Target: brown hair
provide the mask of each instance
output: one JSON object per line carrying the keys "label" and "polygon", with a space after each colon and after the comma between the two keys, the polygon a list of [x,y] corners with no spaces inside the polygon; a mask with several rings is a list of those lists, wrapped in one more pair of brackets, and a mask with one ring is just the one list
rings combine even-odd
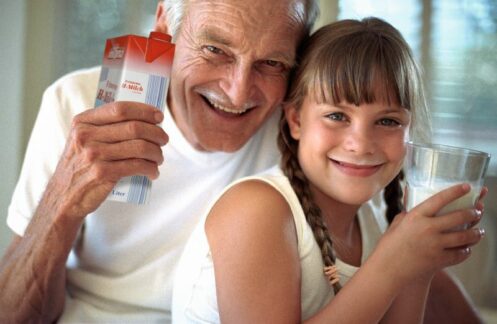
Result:
{"label": "brown hair", "polygon": [[[360,20],[344,20],[329,24],[321,28],[305,41],[299,51],[299,63],[293,72],[292,81],[287,94],[287,102],[299,108],[308,95],[318,103],[338,103],[344,101],[358,105],[366,103],[384,102],[398,105],[411,111],[411,136],[423,141],[428,134],[417,126],[417,121],[422,119],[425,126],[429,124],[420,72],[408,45],[398,30],[381,19],[371,17]],[[332,241],[318,206],[314,201],[306,178],[298,161],[298,142],[291,137],[287,122],[284,115],[280,122],[280,133],[278,139],[278,145],[282,155],[281,166],[300,200],[308,222],[320,247],[325,266],[334,265],[335,259],[332,250]],[[401,171],[384,190],[384,197],[387,204],[387,217],[390,221],[402,210],[400,181],[403,176]],[[341,287],[335,284],[335,293]]]}

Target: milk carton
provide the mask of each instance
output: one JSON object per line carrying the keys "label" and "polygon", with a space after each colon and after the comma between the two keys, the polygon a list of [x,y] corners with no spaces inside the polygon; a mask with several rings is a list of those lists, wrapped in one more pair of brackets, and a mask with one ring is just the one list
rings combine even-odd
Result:
{"label": "milk carton", "polygon": [[[104,54],[95,105],[97,107],[103,104],[115,101],[134,101],[149,104],[163,110],[167,92],[175,46],[171,42],[171,36],[158,32],[151,32],[148,38],[143,36],[129,35],[107,39]],[[120,180],[109,195],[107,199],[138,204],[143,204],[147,202],[152,182],[144,176],[131,176]]]}

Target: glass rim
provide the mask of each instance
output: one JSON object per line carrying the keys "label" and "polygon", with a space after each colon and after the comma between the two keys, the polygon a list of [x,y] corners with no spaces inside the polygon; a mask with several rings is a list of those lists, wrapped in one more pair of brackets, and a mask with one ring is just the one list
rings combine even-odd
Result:
{"label": "glass rim", "polygon": [[449,145],[434,143],[416,143],[412,141],[407,141],[406,144],[409,147],[415,147],[422,150],[441,153],[446,153],[464,155],[478,156],[483,157],[489,158],[492,156],[486,152],[468,148]]}

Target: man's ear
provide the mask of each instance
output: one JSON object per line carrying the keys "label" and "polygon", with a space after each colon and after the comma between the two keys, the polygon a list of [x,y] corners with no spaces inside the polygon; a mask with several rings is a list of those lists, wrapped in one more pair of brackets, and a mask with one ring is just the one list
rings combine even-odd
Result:
{"label": "man's ear", "polygon": [[167,19],[166,10],[164,6],[164,2],[163,1],[159,1],[157,5],[154,29],[154,31],[160,32],[164,33],[169,34],[169,29],[167,23]]}
{"label": "man's ear", "polygon": [[300,110],[299,110],[292,104],[288,104],[283,107],[285,115],[285,117],[289,126],[290,133],[293,139],[298,140],[299,140],[301,135],[300,118]]}

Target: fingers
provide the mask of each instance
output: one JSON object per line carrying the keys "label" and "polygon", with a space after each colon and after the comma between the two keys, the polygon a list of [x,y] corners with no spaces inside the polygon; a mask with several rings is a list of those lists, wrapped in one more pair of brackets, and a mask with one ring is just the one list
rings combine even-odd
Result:
{"label": "fingers", "polygon": [[482,213],[479,209],[462,209],[456,211],[441,215],[433,219],[433,220],[440,232],[447,232],[452,231],[456,228],[467,227],[470,223],[472,227],[481,221]]}
{"label": "fingers", "polygon": [[117,101],[103,105],[95,109],[89,109],[82,113],[74,117],[73,123],[87,123],[95,125],[103,125],[133,120],[137,120],[153,124],[160,123],[163,119],[163,113],[153,106],[142,103],[136,102]]}
{"label": "fingers", "polygon": [[[92,170],[89,178],[104,179],[116,182],[119,178],[131,175],[144,175],[152,179],[158,177],[158,165],[162,164],[163,158],[161,146],[168,142],[168,137],[162,128],[155,124],[163,119],[163,113],[152,106],[135,102],[114,102],[97,108],[86,111],[74,117],[71,131],[65,152],[65,158],[73,164],[67,170],[79,170],[82,174],[87,172],[83,170]],[[97,173],[99,177],[92,177]]]}
{"label": "fingers", "polygon": [[91,164],[97,161],[107,161],[107,162],[131,159],[143,159],[160,165],[164,160],[161,147],[143,140],[131,140],[129,141],[110,144],[102,143],[95,143],[87,147],[86,148],[84,153],[86,161]]}
{"label": "fingers", "polygon": [[[99,160],[110,161],[140,158],[159,164],[163,162],[162,153],[160,147],[168,142],[168,137],[162,128],[154,124],[157,120],[162,119],[162,113],[152,106],[133,102],[121,102],[103,106],[96,109],[92,109],[75,117],[73,121],[73,126],[70,136],[69,146],[75,154],[80,155],[84,161],[94,163]],[[154,120],[156,112],[160,113],[160,118]]]}
{"label": "fingers", "polygon": [[484,199],[488,192],[488,187],[485,186],[481,189],[479,197],[477,201],[480,202]]}
{"label": "fingers", "polygon": [[158,167],[156,163],[142,159],[128,159],[126,160],[116,161],[110,162],[100,161],[93,165],[94,171],[94,175],[96,179],[111,178],[115,182],[124,177],[139,175],[145,176],[152,180],[158,178],[159,174]]}
{"label": "fingers", "polygon": [[471,247],[477,244],[484,236],[486,232],[482,229],[475,229],[477,228],[460,231],[456,231],[444,234],[442,245],[444,245],[443,252],[440,256],[439,260],[444,267],[455,265],[460,263],[466,260],[470,256],[471,252]]}
{"label": "fingers", "polygon": [[456,231],[445,234],[443,238],[443,244],[446,249],[457,248],[469,247],[479,243],[482,238],[485,234],[485,230],[482,228],[471,228],[471,229]]}
{"label": "fingers", "polygon": [[419,214],[427,216],[433,216],[437,214],[441,209],[456,199],[461,197],[469,192],[471,188],[469,184],[463,183],[465,184],[460,184],[450,187],[439,192],[428,199],[411,210],[410,213]]}
{"label": "fingers", "polygon": [[[471,252],[471,247],[477,244],[484,237],[485,233],[484,229],[473,228],[463,231],[454,232],[447,234],[445,238],[447,246],[454,246],[446,249],[445,248],[444,255],[446,266],[450,266],[458,264],[466,260],[470,256]],[[465,244],[460,245],[461,242],[465,242]]]}
{"label": "fingers", "polygon": [[448,249],[445,252],[444,257],[444,261],[445,267],[450,266],[456,265],[468,259],[471,254],[471,248],[469,247],[460,247],[456,248]]}
{"label": "fingers", "polygon": [[484,186],[481,190],[480,193],[480,194],[475,204],[475,208],[481,211],[482,213],[484,210],[484,203],[483,201],[486,196],[488,193],[488,188]]}
{"label": "fingers", "polygon": [[72,135],[79,146],[85,146],[87,143],[96,142],[114,143],[136,139],[142,139],[158,145],[165,145],[168,141],[168,136],[162,128],[153,124],[140,121],[125,121],[125,122],[96,126],[91,124],[81,123],[75,123],[72,131]]}

